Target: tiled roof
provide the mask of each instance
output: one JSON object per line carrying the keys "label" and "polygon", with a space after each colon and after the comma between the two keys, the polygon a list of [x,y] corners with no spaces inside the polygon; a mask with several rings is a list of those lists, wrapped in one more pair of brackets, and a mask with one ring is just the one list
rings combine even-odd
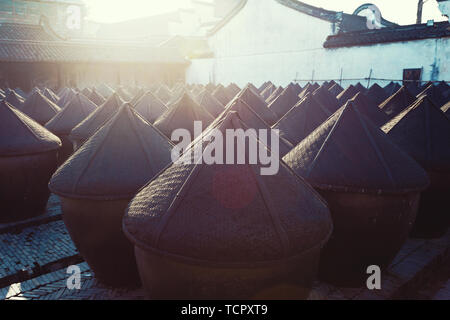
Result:
{"label": "tiled roof", "polygon": [[247,3],[247,0],[241,0],[236,7],[231,10],[227,15],[208,32],[208,35],[212,35],[216,33],[218,31],[224,26],[236,15],[244,8]]}
{"label": "tiled roof", "polygon": [[128,62],[147,63],[151,62],[160,63],[186,63],[186,61],[177,50],[173,50],[173,48],[154,47],[137,43],[118,42],[66,41],[54,37],[45,31],[42,26],[37,25],[31,26],[16,24],[2,24],[0,27],[0,61],[15,62]]}
{"label": "tiled roof", "polygon": [[[275,0],[281,4],[296,10],[302,13],[337,24],[339,28],[338,32],[346,32],[367,29],[367,18],[362,16],[329,10],[313,6],[297,0]],[[396,24],[386,20],[381,17],[381,21],[383,25],[395,26]]]}
{"label": "tiled roof", "polygon": [[57,40],[53,36],[47,33],[43,30],[42,26],[38,25],[19,24],[11,23],[0,23],[0,40],[22,40],[45,41],[52,41]]}
{"label": "tiled roof", "polygon": [[[365,17],[328,10],[310,5],[300,1],[294,0],[274,0],[278,3],[285,6],[302,13],[324,20],[334,23],[336,23],[340,31],[349,31],[365,29],[367,28],[367,20]],[[215,26],[209,33],[209,35],[213,35],[225,25],[238,13],[244,8],[247,3],[247,0],[241,0],[236,7]]]}
{"label": "tiled roof", "polygon": [[309,15],[314,17],[333,22],[337,20],[336,14],[337,12],[313,6],[300,1],[292,0],[275,0],[279,3],[288,7]]}
{"label": "tiled roof", "polygon": [[421,24],[402,26],[398,26],[379,29],[369,30],[350,32],[346,32],[335,35],[328,36],[324,46],[325,48],[346,47],[368,45],[383,43],[419,40],[424,39],[450,37],[450,26],[449,22],[439,22],[432,25],[434,26],[429,26],[426,24]]}

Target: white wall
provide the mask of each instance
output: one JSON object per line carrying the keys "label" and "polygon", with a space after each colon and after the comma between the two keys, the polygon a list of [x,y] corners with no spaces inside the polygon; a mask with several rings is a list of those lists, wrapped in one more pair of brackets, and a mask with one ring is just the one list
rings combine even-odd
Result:
{"label": "white wall", "polygon": [[[268,80],[284,86],[295,79],[311,80],[314,71],[314,80],[323,79],[339,79],[342,71],[343,78],[367,78],[372,68],[372,78],[402,79],[404,68],[423,68],[422,80],[450,80],[450,52],[449,39],[432,39],[357,47],[330,49],[323,48],[323,44],[327,36],[333,33],[333,25],[329,22],[315,18],[286,7],[273,0],[249,0],[247,4],[232,20],[208,40],[215,55],[215,59],[196,59],[188,69],[185,80],[189,83],[208,83],[212,78],[217,83],[227,84],[233,81],[241,86],[250,81],[257,86]],[[341,84],[345,86],[359,81],[345,81]],[[381,85],[385,85],[390,81],[376,81]],[[367,85],[367,81],[359,80],[362,84]],[[439,72],[432,73],[433,68]],[[301,86],[306,82],[300,82]]]}
{"label": "white wall", "polygon": [[[355,47],[331,49],[322,49],[316,58],[326,62],[332,62],[320,64],[316,73],[317,77],[329,78],[327,77],[339,78],[340,69],[342,66],[343,72],[343,78],[361,78],[368,77],[372,68],[372,78],[391,79],[397,79],[401,80],[403,77],[403,69],[412,68],[423,68],[422,75],[422,80],[426,81],[431,80],[450,80],[450,38],[443,38],[441,39],[428,39],[417,41],[400,42],[380,44],[368,46]],[[371,81],[371,83],[377,82],[381,85],[385,85],[390,81]],[[358,82],[359,81],[348,81],[345,85]],[[365,86],[368,83],[361,81]]]}
{"label": "white wall", "polygon": [[186,82],[191,83],[206,84],[215,82],[214,75],[214,65],[215,59],[191,59],[191,65],[187,68],[186,73]]}
{"label": "white wall", "polygon": [[[304,66],[296,61],[297,57],[309,57],[311,50],[316,50],[322,46],[322,41],[317,39],[325,39],[327,35],[332,34],[332,24],[327,21],[314,18],[279,4],[273,0],[248,0],[246,6],[230,21],[214,35],[210,37],[209,42],[211,48],[215,54],[214,72],[217,82],[224,83],[234,82],[241,86],[251,81],[256,85],[261,84],[268,79],[280,84],[291,81],[296,76],[296,72],[304,73],[309,72],[309,65],[314,61],[306,61]],[[187,82],[194,82],[192,77],[202,70],[194,70],[198,64],[193,63],[187,77]],[[298,69],[293,69],[293,63],[302,67]]]}

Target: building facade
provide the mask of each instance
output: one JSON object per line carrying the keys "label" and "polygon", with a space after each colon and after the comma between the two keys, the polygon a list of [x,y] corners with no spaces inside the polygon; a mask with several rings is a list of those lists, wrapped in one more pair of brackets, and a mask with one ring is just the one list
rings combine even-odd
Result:
{"label": "building facade", "polygon": [[450,45],[450,30],[448,22],[443,22],[409,26],[398,26],[381,18],[379,27],[371,29],[365,17],[326,10],[293,0],[243,0],[209,35],[208,42],[214,58],[202,59],[193,59],[185,77],[188,83],[226,83],[234,82],[241,86],[250,81],[257,86],[268,80],[280,85],[285,85],[296,80],[301,84],[310,81],[335,80],[346,86],[352,83],[361,82],[367,84],[378,82],[381,86],[392,80],[402,80],[406,70],[420,71],[420,81],[450,80]]}
{"label": "building facade", "polygon": [[0,23],[7,23],[28,24],[37,25],[42,19],[46,19],[47,21],[58,34],[65,36],[79,36],[83,34],[84,28],[84,22],[86,14],[86,8],[84,2],[80,0],[0,0]]}
{"label": "building facade", "polygon": [[184,81],[185,72],[188,62],[179,52],[170,48],[152,46],[139,42],[75,41],[60,39],[48,26],[10,23],[1,23],[0,28],[0,86],[14,88],[18,87],[26,91],[37,85],[46,86],[55,89],[65,86],[69,86],[83,88],[101,83],[105,83],[113,86],[124,84],[131,85],[149,85],[157,83],[164,83],[171,84],[177,82]]}

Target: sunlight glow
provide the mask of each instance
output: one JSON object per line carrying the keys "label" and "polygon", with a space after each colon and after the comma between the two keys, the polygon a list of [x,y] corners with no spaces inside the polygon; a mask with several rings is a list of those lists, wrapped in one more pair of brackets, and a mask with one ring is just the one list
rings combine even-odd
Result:
{"label": "sunlight glow", "polygon": [[190,0],[111,0],[85,0],[88,11],[88,18],[94,21],[107,23],[123,21],[160,14],[176,10],[182,8],[189,8]]}

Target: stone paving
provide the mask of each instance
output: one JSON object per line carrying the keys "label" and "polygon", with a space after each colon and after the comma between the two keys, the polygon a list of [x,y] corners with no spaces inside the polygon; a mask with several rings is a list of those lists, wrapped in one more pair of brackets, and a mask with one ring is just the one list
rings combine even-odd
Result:
{"label": "stone paving", "polygon": [[97,281],[86,263],[77,264],[81,271],[81,288],[70,290],[67,286],[67,280],[70,275],[66,274],[66,269],[62,269],[21,283],[13,284],[0,290],[0,299],[13,300],[119,300],[142,300],[146,298],[143,289],[122,289],[110,288],[101,284]]}
{"label": "stone paving", "polygon": [[30,272],[48,264],[64,258],[78,255],[77,250],[70,237],[63,221],[59,220],[48,223],[26,228],[16,234],[10,233],[6,233],[0,234],[0,279],[13,275],[19,272]]}
{"label": "stone paving", "polygon": [[[432,276],[436,266],[449,257],[450,231],[443,238],[430,240],[409,239],[386,272],[382,276],[382,289],[372,291],[362,288],[338,288],[324,283],[316,282],[308,300],[365,300],[400,299],[405,297],[409,291],[419,289]],[[56,299],[73,300],[145,300],[145,292],[141,289],[120,289],[108,288],[97,281],[86,263],[77,264],[81,270],[81,290],[68,290],[66,283],[69,276],[64,269],[22,282],[14,284],[0,290],[0,298],[9,300],[24,299],[52,300]],[[440,299],[449,300],[450,296],[448,281],[446,285],[431,299]]]}
{"label": "stone paving", "polygon": [[[84,300],[104,300],[127,299],[139,300],[146,299],[143,289],[118,289],[106,287],[97,281],[88,266],[79,255],[61,218],[61,210],[58,197],[52,195],[49,200],[46,213],[41,216],[14,224],[0,225],[0,299],[15,300],[19,299],[44,300],[69,299]],[[409,239],[402,248],[387,271],[382,274],[382,289],[372,291],[362,288],[338,288],[318,281],[314,285],[308,300],[378,299],[415,298],[414,293],[422,291],[427,293],[417,296],[440,300],[450,300],[450,283],[446,272],[440,272],[442,276],[436,284],[430,285],[434,280],[433,273],[439,266],[445,269],[450,259],[450,230],[443,238],[430,240]],[[81,288],[72,290],[67,289],[66,282],[70,275],[66,274],[66,267],[75,263],[81,268]],[[428,289],[426,284],[434,289]]]}
{"label": "stone paving", "polygon": [[[381,279],[381,290],[369,290],[365,288],[339,288],[331,286],[325,283],[317,283],[308,299],[313,300],[347,300],[351,299],[358,300],[367,300],[396,299],[409,298],[412,292],[420,290],[433,276],[434,270],[450,258],[450,230],[446,235],[441,238],[428,240],[418,239],[408,239],[386,272],[383,273]],[[450,293],[445,299],[450,300]]]}
{"label": "stone paving", "polygon": [[447,280],[447,281],[445,284],[437,293],[433,298],[433,300],[450,300],[450,280]]}

